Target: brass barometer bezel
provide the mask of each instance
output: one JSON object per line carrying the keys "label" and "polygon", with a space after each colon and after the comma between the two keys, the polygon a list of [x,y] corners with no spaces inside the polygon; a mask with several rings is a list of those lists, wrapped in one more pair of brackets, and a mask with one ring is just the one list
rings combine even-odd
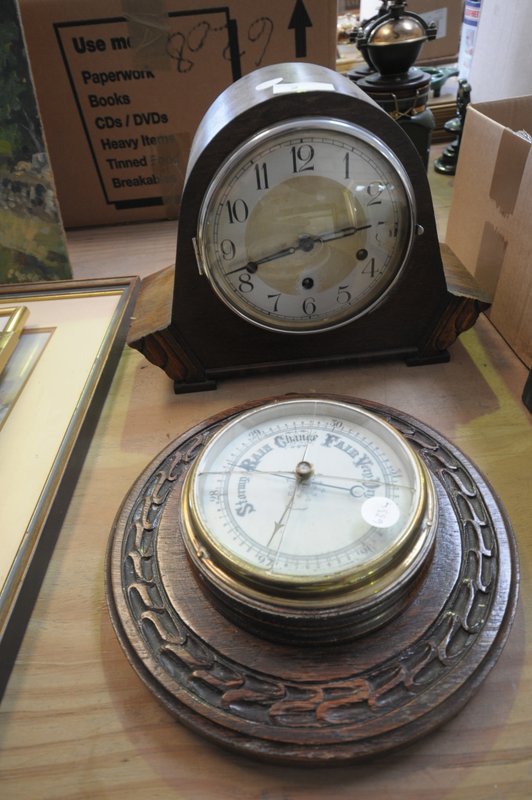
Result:
{"label": "brass barometer bezel", "polygon": [[[313,395],[294,399],[282,399],[262,405],[232,419],[213,436],[196,459],[184,480],[180,510],[180,529],[187,552],[197,573],[222,604],[221,610],[242,625],[270,638],[290,636],[302,641],[337,641],[341,638],[352,638],[380,626],[399,613],[409,601],[411,589],[430,559],[438,524],[437,501],[434,485],[429,472],[403,436],[391,425],[363,408]],[[389,545],[363,563],[340,570],[315,574],[277,573],[245,560],[222,543],[216,531],[210,530],[201,511],[201,490],[198,481],[212,452],[221,449],[230,450],[235,432],[247,427],[258,431],[265,418],[270,423],[303,413],[314,406],[316,417],[336,416],[360,427],[368,426],[367,436],[379,434],[403,461],[405,473],[410,470],[413,494],[417,499],[402,529]],[[333,493],[330,499],[330,521],[334,526],[335,500]],[[335,614],[339,614],[339,625],[331,624]]]}

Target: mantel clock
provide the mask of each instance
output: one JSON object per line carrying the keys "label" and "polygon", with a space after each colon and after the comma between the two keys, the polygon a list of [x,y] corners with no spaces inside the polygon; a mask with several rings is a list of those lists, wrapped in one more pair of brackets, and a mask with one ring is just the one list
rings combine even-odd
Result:
{"label": "mantel clock", "polygon": [[261,68],[228,87],[209,108],[198,129],[192,145],[180,212],[171,322],[164,328],[141,337],[132,344],[169,374],[178,392],[212,388],[218,378],[275,369],[335,364],[398,356],[413,364],[448,360],[447,348],[461,331],[469,327],[485,304],[477,293],[450,287],[444,271],[427,177],[417,151],[398,124],[346,77],[314,64],[288,63]]}

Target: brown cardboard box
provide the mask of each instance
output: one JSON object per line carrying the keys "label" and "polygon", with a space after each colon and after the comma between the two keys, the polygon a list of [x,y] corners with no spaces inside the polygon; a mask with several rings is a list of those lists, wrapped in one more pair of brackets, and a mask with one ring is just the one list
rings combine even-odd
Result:
{"label": "brown cardboard box", "polygon": [[491,294],[493,303],[488,313],[492,322],[527,366],[532,367],[532,145],[519,131],[532,135],[532,96],[469,105],[461,144],[447,231],[447,243],[476,279],[480,286]]}
{"label": "brown cardboard box", "polygon": [[20,11],[63,218],[67,227],[115,223],[176,217],[190,144],[198,123],[210,104],[227,85],[261,65],[302,59],[334,68],[336,33],[336,0],[228,0],[220,6],[200,0],[20,0]]}
{"label": "brown cardboard box", "polygon": [[426,22],[435,21],[438,26],[437,38],[424,44],[417,62],[418,65],[450,64],[457,60],[458,55],[463,14],[464,0],[408,0],[406,9],[422,16]]}

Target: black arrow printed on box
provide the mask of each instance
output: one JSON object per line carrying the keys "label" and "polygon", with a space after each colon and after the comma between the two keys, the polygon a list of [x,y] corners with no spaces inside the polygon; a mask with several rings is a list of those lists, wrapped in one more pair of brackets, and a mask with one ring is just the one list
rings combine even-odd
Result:
{"label": "black arrow printed on box", "polygon": [[295,44],[295,58],[305,58],[307,54],[306,27],[312,27],[312,23],[306,8],[304,4],[304,0],[296,0],[293,12],[289,23],[288,28],[294,30]]}

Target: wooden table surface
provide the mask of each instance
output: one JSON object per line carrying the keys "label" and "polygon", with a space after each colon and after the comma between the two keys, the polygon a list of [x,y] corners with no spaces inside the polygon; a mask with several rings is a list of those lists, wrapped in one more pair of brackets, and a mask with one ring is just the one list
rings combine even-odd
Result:
{"label": "wooden table surface", "polygon": [[[528,372],[483,316],[453,347],[449,364],[409,368],[401,362],[224,381],[215,392],[175,396],[166,375],[129,348],[124,351],[107,398],[0,709],[0,791],[2,798],[174,798],[186,800],[285,800],[329,797],[339,800],[439,798],[477,800],[532,797],[532,538],[530,534],[532,445],[531,416],[519,400]],[[461,448],[487,477],[506,508],[516,533],[521,563],[521,592],[515,622],[503,655],[478,692],[460,714],[437,731],[405,749],[364,764],[312,770],[260,764],[214,746],[176,723],[151,695],[129,665],[115,637],[106,608],[104,588],[105,553],[113,519],[132,482],[157,453],[185,429],[212,414],[246,400],[290,391],[333,392],[377,401],[405,411],[427,423]],[[150,241],[158,258],[172,262],[173,240],[169,226],[149,225],[73,234],[70,241],[73,260],[82,263],[86,272],[103,259],[117,259],[117,271],[136,272],[150,257]],[[161,250],[161,231],[166,235],[167,254]]]}

